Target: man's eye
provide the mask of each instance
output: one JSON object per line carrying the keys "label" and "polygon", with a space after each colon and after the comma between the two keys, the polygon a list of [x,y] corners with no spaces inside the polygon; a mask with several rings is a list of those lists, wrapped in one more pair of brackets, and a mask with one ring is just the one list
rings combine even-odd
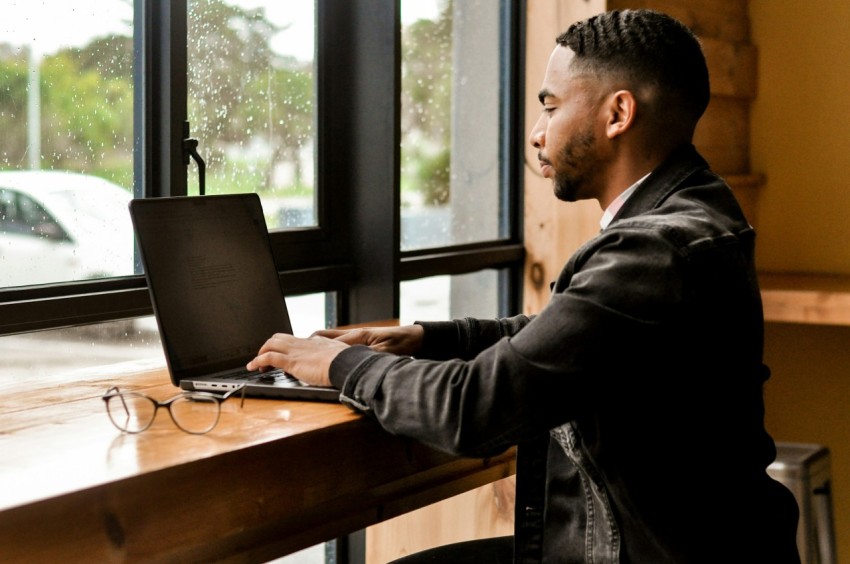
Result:
{"label": "man's eye", "polygon": [[543,112],[549,114],[551,114],[555,109],[555,107],[553,106],[544,106],[543,108]]}

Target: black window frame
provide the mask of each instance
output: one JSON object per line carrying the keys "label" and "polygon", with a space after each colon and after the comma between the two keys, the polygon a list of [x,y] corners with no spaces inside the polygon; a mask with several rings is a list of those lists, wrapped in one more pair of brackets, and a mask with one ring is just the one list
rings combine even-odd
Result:
{"label": "black window frame", "polygon": [[[500,240],[402,252],[400,248],[400,0],[317,0],[316,23],[317,167],[317,227],[272,232],[271,240],[286,295],[332,291],[337,324],[399,318],[399,282],[435,275],[458,275],[490,269],[499,271],[499,315],[513,315],[520,312],[525,253],[522,236],[523,89],[526,0],[499,0],[502,17],[502,111],[499,117],[503,128],[501,184],[506,205],[501,219],[509,228]],[[187,133],[186,0],[138,0],[135,5],[135,60],[143,72],[135,72],[135,196],[156,197],[196,193],[191,185],[192,164],[182,148]],[[0,289],[0,335],[67,327],[151,315],[153,311],[143,275],[125,277]]]}

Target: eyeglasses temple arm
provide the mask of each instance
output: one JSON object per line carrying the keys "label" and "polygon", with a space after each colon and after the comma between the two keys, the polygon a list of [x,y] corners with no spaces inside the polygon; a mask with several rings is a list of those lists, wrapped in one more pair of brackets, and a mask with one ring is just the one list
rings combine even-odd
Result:
{"label": "eyeglasses temple arm", "polygon": [[243,384],[241,387],[232,389],[223,395],[220,399],[224,400],[230,397],[238,391],[241,391],[241,397],[240,408],[244,406],[245,393],[246,387],[247,389],[247,384]]}

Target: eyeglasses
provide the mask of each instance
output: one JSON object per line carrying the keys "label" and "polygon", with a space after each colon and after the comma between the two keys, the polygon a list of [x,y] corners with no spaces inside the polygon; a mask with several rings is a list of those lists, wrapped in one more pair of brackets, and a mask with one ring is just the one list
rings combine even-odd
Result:
{"label": "eyeglasses", "polygon": [[184,392],[164,401],[158,401],[141,393],[120,391],[118,387],[113,386],[102,396],[111,422],[122,432],[139,433],[149,428],[155,419],[156,413],[160,407],[166,408],[176,426],[187,433],[196,434],[204,434],[210,431],[217,425],[220,415],[222,402],[238,391],[242,392],[240,407],[244,405],[245,385],[221,395],[205,392]]}

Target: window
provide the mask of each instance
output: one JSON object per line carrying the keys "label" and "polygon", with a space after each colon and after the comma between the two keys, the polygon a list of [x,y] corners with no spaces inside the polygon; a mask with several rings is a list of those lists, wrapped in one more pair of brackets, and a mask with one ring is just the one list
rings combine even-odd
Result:
{"label": "window", "polygon": [[[503,80],[509,69],[504,63],[507,51],[498,47],[505,24],[504,13],[493,9],[493,3],[483,0],[448,2],[433,0],[401,0],[402,34],[401,145],[401,252],[456,246],[482,244],[481,251],[489,252],[495,243],[509,242],[517,221],[506,213],[511,208],[508,169],[500,167],[510,149],[505,135],[510,114],[501,113],[509,84]],[[505,279],[492,272],[458,276],[428,277],[401,285],[401,319],[448,319],[459,316],[472,316],[479,312],[488,318],[506,312],[499,287]],[[413,315],[423,300],[440,302],[441,306]]]}
{"label": "window", "polygon": [[314,33],[316,12],[311,2],[283,2],[271,0],[188,0],[188,116],[193,136],[199,139],[208,170],[205,193],[255,192],[260,194],[270,230],[316,226],[314,161],[315,141]]}
{"label": "window", "polygon": [[508,235],[508,223],[501,213],[506,205],[507,192],[500,181],[502,88],[500,66],[502,51],[498,48],[502,22],[498,10],[494,10],[492,1],[474,0],[443,2],[436,0],[401,0],[402,27],[401,156],[402,231],[401,244],[403,251],[500,239]]}
{"label": "window", "polygon": [[[463,314],[458,304],[471,304],[469,291],[488,296],[480,311],[493,315],[517,313],[523,253],[520,222],[521,94],[518,84],[523,6],[522,1],[320,0],[314,3],[265,0],[80,0],[15,1],[5,4],[4,24],[23,33],[5,33],[0,41],[0,123],[4,124],[0,170],[34,169],[84,177],[83,183],[106,182],[110,186],[55,194],[50,202],[24,187],[1,185],[0,239],[25,224],[18,219],[24,196],[31,200],[27,236],[42,246],[24,259],[0,257],[0,271],[6,272],[11,260],[29,260],[29,272],[0,283],[0,335],[107,322],[124,323],[152,314],[147,290],[121,215],[109,206],[124,207],[127,198],[197,194],[200,169],[183,148],[191,137],[205,163],[205,192],[254,191],[261,194],[283,286],[292,300],[300,299],[331,324],[394,318],[440,287],[445,315]],[[38,267],[58,264],[45,248],[57,254],[77,239],[76,224],[119,246],[113,251],[92,250],[93,266],[42,279]],[[40,58],[26,45],[25,37],[38,37]]]}
{"label": "window", "polygon": [[133,22],[131,5],[120,0],[69,3],[58,0],[15,0],[4,3],[2,42],[0,46],[0,120],[4,133],[0,142],[0,272],[0,288],[133,275],[133,241],[126,205],[132,193],[133,165]]}

